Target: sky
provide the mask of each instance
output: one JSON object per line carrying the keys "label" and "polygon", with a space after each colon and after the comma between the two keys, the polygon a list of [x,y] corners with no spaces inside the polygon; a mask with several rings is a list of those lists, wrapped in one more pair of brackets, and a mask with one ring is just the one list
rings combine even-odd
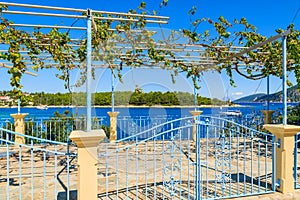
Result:
{"label": "sky", "polygon": [[[169,0],[169,5],[162,9],[157,8],[161,0],[146,1],[148,10],[159,10],[159,15],[170,16],[169,24],[162,26],[167,29],[178,30],[189,26],[189,18],[187,13],[194,4],[197,8],[196,18],[209,17],[216,20],[221,15],[230,20],[246,17],[248,22],[256,26],[259,32],[265,35],[270,36],[276,35],[275,29],[280,28],[285,29],[294,19],[295,27],[300,30],[300,13],[294,18],[300,7],[300,1],[296,0],[285,1],[279,0],[257,0],[247,1],[233,0],[229,1],[213,0]],[[157,69],[153,70],[137,69],[125,69],[123,72],[123,83],[117,80],[113,80],[116,90],[123,91],[133,91],[137,84],[147,92],[152,90],[167,91],[182,91],[193,92],[193,86],[190,80],[186,79],[184,73],[178,76],[175,83],[172,83],[169,72]],[[215,72],[207,72],[202,76],[200,84],[201,88],[196,92],[202,96],[213,97],[221,99],[227,98],[236,99],[240,97],[257,93],[266,93],[266,80],[256,81],[247,80],[235,73],[232,75],[235,81],[236,87],[230,86],[228,77],[223,73],[219,74]],[[59,6],[75,8],[90,8],[96,10],[126,12],[130,9],[137,7],[141,1],[135,0],[111,0],[107,1],[99,0],[88,1],[74,0],[54,0],[50,1],[40,0],[15,0],[6,2],[35,4],[53,6]],[[52,69],[39,71],[37,78],[25,74],[22,79],[23,90],[29,92],[68,92],[64,88],[64,83],[55,77],[56,71]],[[98,92],[111,90],[111,74],[109,70],[99,69],[96,72],[96,78],[93,82],[94,87],[93,90]],[[10,77],[7,73],[7,69],[0,68],[0,90],[7,90],[11,89],[9,82]],[[281,82],[280,78],[270,77],[270,92],[278,92],[281,88]],[[43,23],[42,19],[38,18],[24,18],[24,16],[17,16],[19,21],[21,19],[33,24]],[[75,70],[71,75],[71,81],[73,84],[78,76],[79,72]],[[293,83],[296,83],[293,74],[289,74]],[[77,88],[73,91],[79,90],[83,90],[83,88]]]}

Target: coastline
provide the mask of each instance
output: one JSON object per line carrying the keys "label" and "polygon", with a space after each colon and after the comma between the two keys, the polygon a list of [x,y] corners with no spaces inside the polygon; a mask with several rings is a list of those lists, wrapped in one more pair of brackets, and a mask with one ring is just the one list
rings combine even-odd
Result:
{"label": "coastline", "polygon": [[[163,105],[154,105],[150,106],[144,105],[137,106],[139,105],[116,105],[113,107],[118,108],[188,108],[195,109],[194,105],[173,105],[169,106]],[[263,104],[263,102],[239,102],[242,104],[237,104],[237,103],[230,105],[200,105],[195,108],[237,108],[253,107],[250,105],[246,105],[249,104]],[[76,106],[72,105],[71,106],[67,105],[48,105],[47,108],[68,108],[73,109],[71,108],[76,108]],[[102,106],[98,105],[92,105],[92,108],[111,108],[111,106],[109,105]],[[23,106],[21,108],[37,108],[40,106]],[[6,106],[0,106],[0,108],[11,108],[15,109],[18,107],[14,106],[12,107]],[[282,104],[282,102],[272,102],[272,104]],[[300,102],[298,102],[288,102],[288,104],[296,104]],[[78,109],[79,108],[83,108],[86,106],[77,106]]]}
{"label": "coastline", "polygon": [[[156,105],[151,106],[143,105],[139,106],[135,105],[116,105],[115,108],[195,108],[193,105],[172,105],[172,106]],[[236,104],[232,104],[234,105],[201,105],[196,107],[196,108],[220,108],[224,107],[225,108],[246,107],[248,107],[247,106]],[[76,108],[76,106],[65,106],[61,105],[63,106],[47,106],[47,108]],[[91,107],[95,108],[111,108],[111,106],[101,106],[98,105],[94,106]],[[39,106],[23,106],[20,108],[36,108]],[[18,107],[0,106],[0,108],[16,108]],[[86,106],[77,106],[77,108],[83,108]]]}

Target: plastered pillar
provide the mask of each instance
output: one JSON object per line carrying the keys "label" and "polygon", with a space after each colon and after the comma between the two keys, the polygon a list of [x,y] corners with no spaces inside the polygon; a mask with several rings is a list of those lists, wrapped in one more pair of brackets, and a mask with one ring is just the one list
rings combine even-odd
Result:
{"label": "plastered pillar", "polygon": [[110,117],[110,138],[109,138],[111,142],[115,142],[117,139],[117,117],[119,114],[119,112],[108,112],[108,114]]}
{"label": "plastered pillar", "polygon": [[[25,134],[25,119],[24,121],[25,117],[29,114],[27,113],[19,113],[17,114],[11,114],[11,117],[15,118],[14,119],[15,132],[23,134]],[[15,142],[19,144],[25,144],[25,138],[22,136],[15,135]]]}
{"label": "plastered pillar", "polygon": [[91,132],[77,131],[72,131],[69,138],[77,145],[78,149],[78,185],[77,183],[78,191],[78,200],[97,200],[98,190],[98,183],[97,168],[98,162],[97,147],[100,142],[106,137],[104,130],[92,130]]}
{"label": "plastered pillar", "polygon": [[275,163],[276,167],[275,178],[275,182],[280,182],[280,186],[276,189],[282,193],[293,192],[294,190],[294,178],[293,174],[294,162],[294,156],[293,154],[295,146],[295,140],[294,138],[296,133],[300,132],[300,126],[290,125],[276,125],[267,124],[263,126],[275,136],[275,142],[279,142],[280,146],[276,145],[276,161]]}
{"label": "plastered pillar", "polygon": [[271,124],[272,122],[272,116],[275,111],[271,110],[261,110],[262,114],[263,112],[264,118],[264,124]]}
{"label": "plastered pillar", "polygon": [[193,141],[196,141],[197,127],[196,123],[197,117],[201,115],[203,111],[197,111],[193,110],[195,111],[189,111],[193,117],[193,122],[192,137]]}

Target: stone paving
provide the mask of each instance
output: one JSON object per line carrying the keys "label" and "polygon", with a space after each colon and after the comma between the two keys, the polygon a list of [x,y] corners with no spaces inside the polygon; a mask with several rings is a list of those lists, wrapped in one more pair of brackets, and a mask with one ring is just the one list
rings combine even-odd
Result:
{"label": "stone paving", "polygon": [[269,194],[260,195],[254,196],[243,197],[237,198],[232,198],[235,200],[268,200],[300,200],[300,189],[296,190],[295,191],[295,192],[283,194],[278,192],[273,193]]}

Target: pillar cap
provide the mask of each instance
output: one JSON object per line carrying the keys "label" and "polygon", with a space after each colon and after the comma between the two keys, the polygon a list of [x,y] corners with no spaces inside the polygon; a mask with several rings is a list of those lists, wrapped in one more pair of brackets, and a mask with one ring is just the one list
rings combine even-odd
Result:
{"label": "pillar cap", "polygon": [[189,111],[192,116],[198,116],[202,114],[203,112],[204,111],[199,111],[191,110],[193,111]]}
{"label": "pillar cap", "polygon": [[274,124],[265,124],[263,127],[269,131],[274,135],[278,136],[279,137],[284,137],[293,136],[300,132],[300,126],[292,125]]}
{"label": "pillar cap", "polygon": [[86,147],[96,147],[102,140],[106,138],[106,135],[103,129],[98,129],[100,130],[93,130],[89,132],[84,131],[80,130],[72,131],[69,137],[79,148]]}
{"label": "pillar cap", "polygon": [[9,115],[15,119],[25,118],[28,114],[29,113],[18,113],[14,114],[11,114]]}
{"label": "pillar cap", "polygon": [[259,110],[264,114],[273,114],[275,111],[276,110]]}
{"label": "pillar cap", "polygon": [[119,112],[107,112],[110,117],[117,117],[119,114]]}

